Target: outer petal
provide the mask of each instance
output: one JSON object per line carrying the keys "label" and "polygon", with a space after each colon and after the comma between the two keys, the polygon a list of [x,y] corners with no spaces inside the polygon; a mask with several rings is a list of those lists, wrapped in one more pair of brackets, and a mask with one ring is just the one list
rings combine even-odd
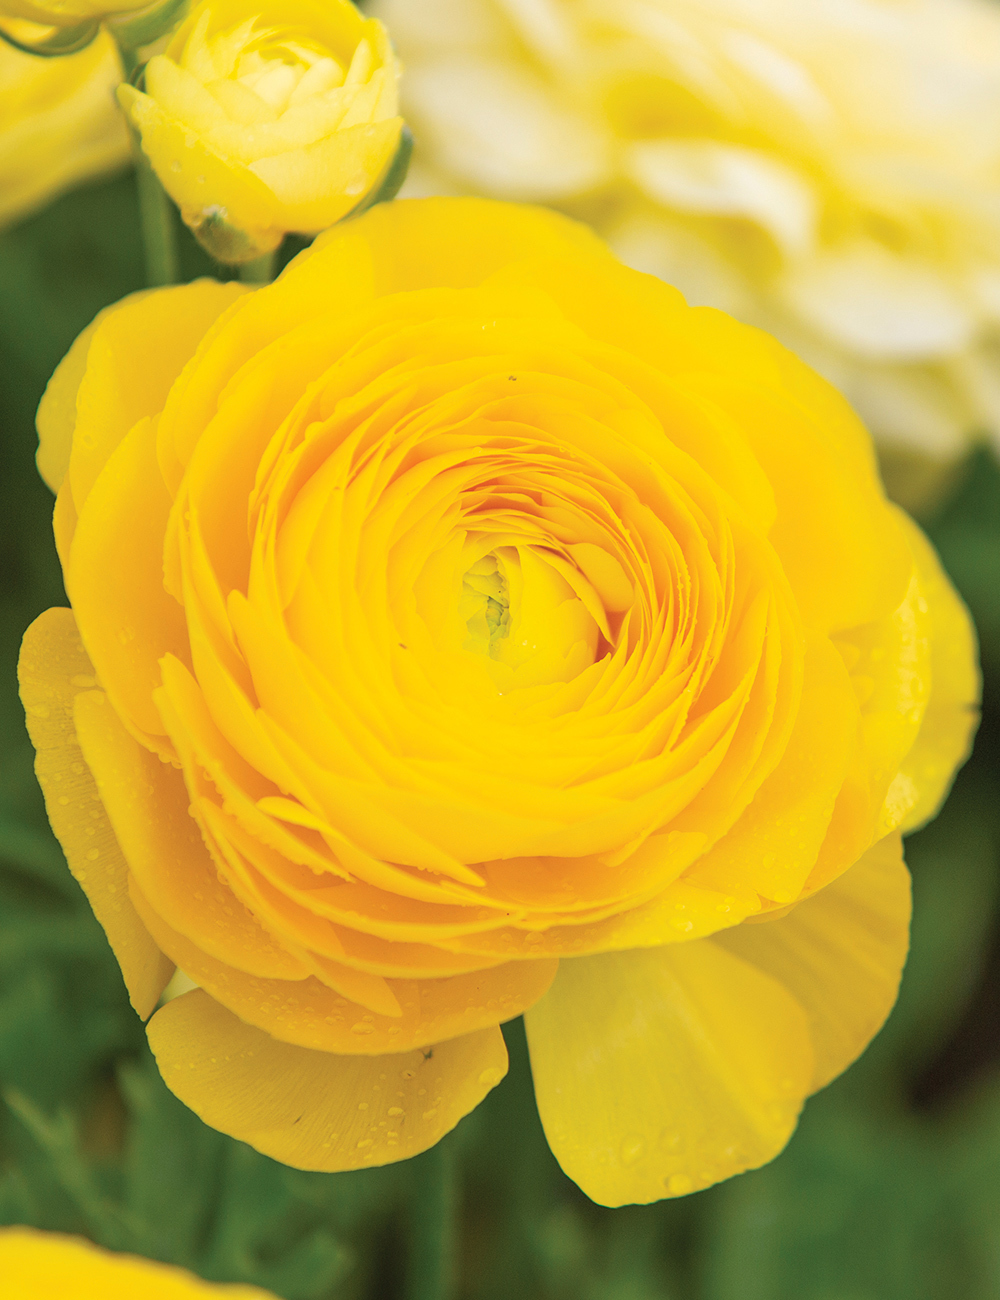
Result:
{"label": "outer petal", "polygon": [[146,750],[127,732],[102,691],[81,691],[75,700],[74,719],[81,748],[134,879],[148,902],[169,926],[181,929],[217,958],[243,972],[271,979],[298,981],[306,978],[309,969],[272,939],[221,880],[189,809],[190,799],[181,773]]}
{"label": "outer petal", "polygon": [[477,286],[506,265],[527,258],[592,257],[613,268],[617,265],[606,246],[585,227],[562,216],[540,208],[501,205],[488,200],[431,198],[378,205],[365,214],[356,227],[353,221],[322,234],[305,256],[312,259],[360,230],[371,249],[376,273],[376,293],[387,294],[425,288]]}
{"label": "outer petal", "polygon": [[147,1033],[161,1072],[170,1089],[208,1124],[295,1168],[332,1172],[395,1162],[427,1150],[456,1125],[507,1073],[507,1054],[499,1028],[490,1028],[425,1049],[376,1057],[340,1056],[277,1042],[262,1031],[245,1024],[198,989],[166,1004],[151,1021]]}
{"label": "outer petal", "polygon": [[168,391],[209,326],[245,289],[241,286],[204,279],[185,286],[135,293],[101,312],[79,338],[54,373],[38,410],[38,425],[40,437],[39,468],[52,489],[58,488],[69,465],[78,510],[111,452],[139,419],[159,413]]}
{"label": "outer petal", "polygon": [[41,615],[26,631],[19,661],[20,688],[29,734],[36,751],[36,774],[44,795],[49,819],[66,855],[70,870],[83,888],[121,966],[132,1005],[143,1019],[151,1014],[174,968],[155,944],[128,898],[128,868],[76,739],[73,712],[75,695],[94,686],[93,668],[80,643],[71,610],[56,607]]}
{"label": "outer petal", "polygon": [[5,1300],[86,1300],[96,1297],[107,1300],[210,1300],[273,1300],[272,1294],[248,1285],[217,1285],[206,1282],[185,1270],[135,1256],[108,1252],[85,1240],[20,1226],[0,1230],[0,1274],[3,1278]]}
{"label": "outer petal", "polygon": [[903,761],[889,791],[883,817],[890,821],[900,807],[909,807],[899,826],[905,834],[933,818],[946,796],[957,771],[968,755],[979,716],[978,706],[981,690],[975,630],[969,612],[947,577],[931,544],[917,525],[901,513],[910,540],[920,585],[931,615],[930,649],[931,693],[915,743]]}
{"label": "outer petal", "polygon": [[163,589],[163,538],[171,503],[156,464],[155,428],[149,419],[141,419],[112,450],[79,515],[64,578],[82,636],[101,679],[116,708],[148,746],[169,752],[169,743],[163,739],[165,729],[151,696],[162,680],[158,661],[166,652],[184,653],[187,638],[183,608]]}
{"label": "outer petal", "polygon": [[884,1023],[895,1002],[909,943],[910,879],[902,857],[902,840],[898,833],[884,838],[836,881],[780,919],[767,923],[742,925],[710,939],[781,982],[807,1011],[816,1060],[812,1091],[825,1086],[859,1056]]}
{"label": "outer petal", "polygon": [[551,990],[525,1017],[538,1107],[549,1144],[565,1172],[596,1202],[609,1206],[649,1202],[702,1188],[772,1159],[788,1141],[810,1083],[813,1066],[805,1011],[779,983],[709,941],[564,961]]}

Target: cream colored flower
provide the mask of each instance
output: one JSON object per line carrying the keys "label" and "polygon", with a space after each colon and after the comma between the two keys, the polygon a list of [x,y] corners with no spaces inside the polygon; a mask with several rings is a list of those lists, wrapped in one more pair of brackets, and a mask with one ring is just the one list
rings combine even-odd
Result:
{"label": "cream colored flower", "polygon": [[[411,186],[537,200],[590,219],[628,263],[678,284],[692,302],[716,305],[774,332],[841,387],[866,419],[896,471],[903,461],[949,462],[980,431],[1000,442],[1000,9],[984,0],[377,0],[373,10],[389,24],[407,67],[404,108],[418,136],[418,165]],[[899,491],[912,496],[917,484],[898,481]]]}
{"label": "cream colored flower", "polygon": [[104,33],[83,51],[65,58],[47,59],[25,54],[0,41],[0,227],[11,224],[73,184],[126,163],[129,153],[128,131],[114,100],[114,89],[122,75],[112,39]]}

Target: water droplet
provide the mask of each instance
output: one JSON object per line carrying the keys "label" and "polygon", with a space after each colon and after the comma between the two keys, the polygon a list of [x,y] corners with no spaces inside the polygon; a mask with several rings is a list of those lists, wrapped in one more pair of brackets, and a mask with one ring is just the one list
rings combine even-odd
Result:
{"label": "water droplet", "polygon": [[388,1116],[393,1117],[399,1116],[404,1114],[403,1108],[396,1106],[388,1108],[387,1112]]}
{"label": "water droplet", "polygon": [[665,1180],[665,1186],[670,1194],[679,1196],[689,1193],[693,1188],[693,1181],[690,1176],[683,1174],[673,1174]]}
{"label": "water droplet", "polygon": [[357,1035],[367,1035],[374,1032],[374,1025],[363,1022],[358,1022],[351,1027],[351,1032]]}
{"label": "water droplet", "polygon": [[99,856],[99,850],[95,848],[95,849],[90,850],[86,853],[86,857],[88,861],[95,861]]}
{"label": "water droplet", "polygon": [[365,1102],[360,1102],[358,1105],[358,1109],[361,1111],[366,1111],[369,1107],[369,1103]]}
{"label": "water droplet", "polygon": [[479,1083],[485,1087],[491,1088],[497,1085],[503,1077],[503,1071],[498,1067],[488,1067],[481,1072],[479,1076]]}
{"label": "water droplet", "polygon": [[628,1135],[622,1142],[620,1150],[620,1157],[623,1164],[628,1165],[632,1164],[644,1153],[644,1143],[641,1137],[634,1135]]}
{"label": "water droplet", "polygon": [[437,1114],[437,1107],[433,1107],[423,1113],[422,1118],[425,1120],[432,1118]]}

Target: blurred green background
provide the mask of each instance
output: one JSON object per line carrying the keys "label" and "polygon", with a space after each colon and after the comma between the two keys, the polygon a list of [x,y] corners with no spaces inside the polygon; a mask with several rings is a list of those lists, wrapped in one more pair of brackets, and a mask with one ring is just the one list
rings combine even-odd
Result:
{"label": "blurred green background", "polygon": [[[464,1300],[852,1300],[996,1300],[1000,1295],[1000,928],[997,917],[1000,786],[1000,466],[984,451],[971,458],[948,499],[924,522],[979,624],[986,689],[983,724],[973,754],[939,820],[907,842],[915,896],[913,946],[898,1005],[883,1034],[849,1073],[811,1101],[789,1149],[769,1167],[686,1199],[613,1211],[595,1207],[562,1175],[546,1148],[535,1110],[520,1022],[507,1027],[511,1075],[444,1143],[458,1173],[460,1297]],[[48,829],[15,687],[15,663],[22,631],[41,610],[65,602],[50,532],[51,497],[34,470],[34,410],[53,367],[98,309],[144,284],[133,178],[128,174],[74,193],[0,238],[0,1092],[0,1221],[84,1233],[102,1244],[185,1265],[211,1280],[256,1282],[288,1300],[394,1300],[406,1296],[407,1255],[430,1156],[386,1169],[331,1176],[291,1171],[203,1126],[161,1084],[110,952]],[[183,238],[186,278],[212,269],[188,236]]]}

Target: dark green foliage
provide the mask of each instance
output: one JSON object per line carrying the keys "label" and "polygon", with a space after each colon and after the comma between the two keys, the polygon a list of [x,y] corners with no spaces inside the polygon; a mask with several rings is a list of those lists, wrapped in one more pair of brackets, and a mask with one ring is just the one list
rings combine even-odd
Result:
{"label": "dark green foliage", "polygon": [[[887,1028],[856,1067],[810,1103],[789,1150],[769,1167],[693,1197],[613,1212],[595,1207],[564,1178],[546,1147],[535,1110],[521,1026],[508,1026],[512,1074],[447,1141],[459,1172],[462,1300],[981,1300],[1000,1297],[1000,949],[997,922],[1000,785],[996,704],[988,683],[1000,669],[1000,466],[984,451],[976,455],[930,531],[979,621],[988,680],[986,714],[976,751],[942,816],[908,844],[916,901],[912,955],[899,1004]],[[0,1221],[82,1232],[107,1245],[182,1264],[211,1279],[256,1282],[288,1300],[394,1300],[404,1294],[407,1205],[421,1196],[422,1162],[351,1175],[323,1176],[287,1169],[205,1127],[163,1087],[107,946],[48,829],[13,681],[22,629],[44,608],[64,600],[50,533],[51,498],[34,471],[33,409],[56,362],[97,309],[142,286],[133,179],[124,176],[70,195],[0,239],[0,1091]],[[210,273],[205,254],[181,231],[185,275]]]}

